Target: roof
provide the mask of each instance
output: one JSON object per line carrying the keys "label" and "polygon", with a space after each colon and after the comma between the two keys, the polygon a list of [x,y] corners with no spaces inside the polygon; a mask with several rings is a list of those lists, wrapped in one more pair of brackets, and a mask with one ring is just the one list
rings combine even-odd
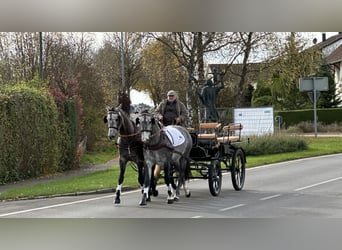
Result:
{"label": "roof", "polygon": [[332,44],[336,42],[337,41],[342,39],[342,32],[337,33],[339,34],[330,37],[324,41],[321,42],[315,45],[314,47],[316,47],[316,46],[320,48],[321,49],[327,47]]}
{"label": "roof", "polygon": [[341,62],[342,60],[342,45],[340,45],[337,49],[333,51],[330,55],[326,57],[326,62],[329,64],[333,64],[339,62]]}

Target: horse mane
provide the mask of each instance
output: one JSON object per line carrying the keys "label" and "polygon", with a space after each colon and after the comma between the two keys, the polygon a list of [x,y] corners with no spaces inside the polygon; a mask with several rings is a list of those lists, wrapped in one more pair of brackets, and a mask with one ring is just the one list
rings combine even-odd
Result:
{"label": "horse mane", "polygon": [[120,105],[114,109],[119,112],[119,114],[122,118],[122,126],[125,131],[133,133],[136,132],[136,127],[134,123],[130,118],[129,112],[128,114]]}
{"label": "horse mane", "polygon": [[128,114],[130,113],[130,108],[131,102],[129,97],[127,93],[123,91],[119,91],[118,96],[118,101],[119,105],[121,105],[122,110]]}
{"label": "horse mane", "polygon": [[164,126],[162,122],[158,119],[157,118],[155,113],[150,111],[151,110],[145,109],[141,111],[140,114],[150,115],[150,116],[154,117],[157,125],[159,129],[162,129]]}

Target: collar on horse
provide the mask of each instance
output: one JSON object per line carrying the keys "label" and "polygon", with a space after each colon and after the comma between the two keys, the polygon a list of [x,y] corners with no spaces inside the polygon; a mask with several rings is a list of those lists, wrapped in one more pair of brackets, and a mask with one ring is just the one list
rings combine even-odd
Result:
{"label": "collar on horse", "polygon": [[165,147],[171,150],[174,150],[174,148],[171,143],[167,136],[163,130],[161,130],[160,133],[160,138],[159,142],[153,145],[146,145],[145,143],[145,147],[146,149],[154,151],[154,150],[158,150]]}

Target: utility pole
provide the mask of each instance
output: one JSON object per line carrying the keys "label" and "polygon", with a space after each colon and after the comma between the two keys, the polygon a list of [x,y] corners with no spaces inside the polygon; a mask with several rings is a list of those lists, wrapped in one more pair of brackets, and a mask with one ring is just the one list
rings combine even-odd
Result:
{"label": "utility pole", "polygon": [[43,55],[43,47],[42,36],[42,32],[39,32],[39,53],[40,51],[39,58],[39,74],[40,80],[43,80],[43,57],[42,59]]}
{"label": "utility pole", "polygon": [[125,63],[124,59],[125,61],[124,52],[124,32],[121,32],[121,71],[122,83],[122,87],[124,91],[125,89]]}

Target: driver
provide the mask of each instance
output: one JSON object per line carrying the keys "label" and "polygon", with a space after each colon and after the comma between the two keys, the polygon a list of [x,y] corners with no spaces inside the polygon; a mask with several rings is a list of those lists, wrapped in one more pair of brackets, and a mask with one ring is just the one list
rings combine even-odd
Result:
{"label": "driver", "polygon": [[187,126],[188,120],[188,112],[185,106],[178,98],[177,94],[174,90],[170,90],[167,94],[167,98],[162,101],[158,106],[155,111],[158,118],[162,123],[165,126],[172,125],[176,125]]}

